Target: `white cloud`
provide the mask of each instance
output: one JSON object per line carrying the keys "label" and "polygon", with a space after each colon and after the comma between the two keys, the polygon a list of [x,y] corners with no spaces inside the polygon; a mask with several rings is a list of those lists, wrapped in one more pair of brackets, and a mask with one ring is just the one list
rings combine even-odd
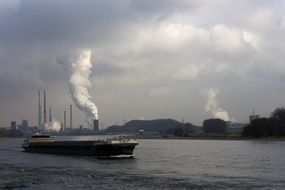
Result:
{"label": "white cloud", "polygon": [[192,80],[196,79],[200,77],[204,77],[205,75],[222,72],[226,71],[228,68],[227,64],[223,63],[211,63],[207,64],[189,64],[184,66],[179,69],[173,74],[173,78],[175,79],[182,80]]}
{"label": "white cloud", "polygon": [[249,19],[249,22],[250,20],[252,26],[257,30],[261,31],[262,30],[274,30],[280,21],[280,19],[278,15],[279,14],[274,12],[276,11],[268,7],[259,7],[254,11]]}
{"label": "white cloud", "polygon": [[174,22],[164,22],[160,24],[151,25],[145,28],[140,32],[139,37],[139,41],[140,41],[142,45],[160,48],[178,48],[186,43],[188,43],[192,41],[203,41],[208,39],[209,35],[208,31],[202,28],[196,27],[192,25],[188,24],[188,25],[180,23]]}
{"label": "white cloud", "polygon": [[221,48],[221,49],[226,51],[229,50],[229,51],[238,49],[242,47],[241,35],[241,31],[239,29],[233,28],[228,27],[222,24],[218,24],[220,25],[215,25],[215,26],[210,28],[210,36],[211,42],[213,42],[215,44],[216,48]]}
{"label": "white cloud", "polygon": [[249,32],[245,30],[244,30],[242,34],[243,40],[249,43],[257,50],[261,49],[260,48],[260,39],[258,35],[251,32]]}
{"label": "white cloud", "polygon": [[172,95],[173,94],[172,90],[168,87],[156,87],[158,88],[154,88],[150,89],[149,93],[150,97],[158,98],[163,97],[168,97]]}
{"label": "white cloud", "polygon": [[175,74],[174,72],[174,78],[178,79],[187,80],[191,80],[196,78],[207,69],[205,65],[201,65],[191,64],[190,65],[186,65],[184,68],[180,68]]}

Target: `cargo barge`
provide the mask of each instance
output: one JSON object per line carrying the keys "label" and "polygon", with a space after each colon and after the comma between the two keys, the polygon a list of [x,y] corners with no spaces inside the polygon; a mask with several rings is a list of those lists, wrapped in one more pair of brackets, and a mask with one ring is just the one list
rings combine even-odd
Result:
{"label": "cargo barge", "polygon": [[55,138],[49,135],[36,134],[26,139],[22,145],[25,152],[45,153],[54,154],[73,155],[88,156],[101,157],[124,156],[133,156],[133,152],[135,147],[138,143],[136,139],[130,139],[124,136],[119,136],[112,138],[104,140],[80,141],[56,141]]}

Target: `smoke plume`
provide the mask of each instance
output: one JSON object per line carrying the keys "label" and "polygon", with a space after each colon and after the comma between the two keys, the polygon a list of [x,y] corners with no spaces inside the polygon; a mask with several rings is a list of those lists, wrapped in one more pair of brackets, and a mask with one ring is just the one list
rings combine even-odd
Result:
{"label": "smoke plume", "polygon": [[212,88],[208,89],[201,91],[202,95],[207,99],[207,101],[205,105],[205,110],[206,112],[210,112],[214,118],[219,118],[225,121],[230,121],[230,118],[228,112],[224,110],[220,107],[218,102],[216,98],[216,97],[219,92],[217,89],[213,89]]}
{"label": "smoke plume", "polygon": [[85,113],[87,122],[92,120],[90,119],[98,119],[98,111],[96,105],[91,101],[91,97],[88,91],[88,90],[91,86],[91,81],[90,83],[89,77],[91,73],[92,64],[91,61],[92,52],[91,51],[87,49],[88,50],[82,50],[70,57],[69,62],[70,69],[72,74],[71,75],[69,83],[69,89],[72,99],[77,107]]}
{"label": "smoke plume", "polygon": [[50,131],[58,131],[56,132],[60,131],[61,127],[61,125],[59,121],[53,118],[52,121],[53,122],[49,122],[44,124],[45,130]]}

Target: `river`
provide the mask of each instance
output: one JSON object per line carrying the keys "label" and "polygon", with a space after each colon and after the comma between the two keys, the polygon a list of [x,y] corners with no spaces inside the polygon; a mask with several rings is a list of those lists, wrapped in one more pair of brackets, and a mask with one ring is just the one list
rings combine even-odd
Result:
{"label": "river", "polygon": [[[139,140],[139,144],[134,151],[135,159],[127,159],[105,160],[89,157],[54,155],[22,152],[20,147],[23,140],[22,138],[0,138],[0,189],[83,189],[98,189],[102,190],[107,189],[259,189],[285,189],[285,141],[241,141],[219,140],[146,140],[148,139]],[[92,137],[79,137],[85,139]]]}

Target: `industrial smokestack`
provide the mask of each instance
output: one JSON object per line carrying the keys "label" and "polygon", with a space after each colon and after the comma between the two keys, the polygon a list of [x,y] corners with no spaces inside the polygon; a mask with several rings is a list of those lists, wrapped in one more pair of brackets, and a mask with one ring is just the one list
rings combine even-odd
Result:
{"label": "industrial smokestack", "polygon": [[39,108],[40,110],[39,114],[40,116],[40,123],[39,128],[43,130],[44,130],[44,126],[42,122],[42,106],[41,104]]}
{"label": "industrial smokestack", "polygon": [[49,109],[49,122],[51,123],[52,122],[51,109],[50,107]]}
{"label": "industrial smokestack", "polygon": [[66,131],[66,111],[64,111],[64,131]]}
{"label": "industrial smokestack", "polygon": [[96,133],[100,132],[99,131],[99,120],[98,119],[94,119],[93,122],[93,131]]}
{"label": "industrial smokestack", "polygon": [[42,124],[41,117],[41,104],[40,91],[38,91],[38,128],[39,128],[43,127],[40,125]]}
{"label": "industrial smokestack", "polygon": [[72,105],[70,105],[70,129],[72,129]]}
{"label": "industrial smokestack", "polygon": [[44,119],[44,123],[48,122],[47,121],[46,119],[47,119],[46,115],[47,117],[46,112],[46,91],[44,91],[44,111],[43,109],[44,113],[44,117],[43,115]]}

